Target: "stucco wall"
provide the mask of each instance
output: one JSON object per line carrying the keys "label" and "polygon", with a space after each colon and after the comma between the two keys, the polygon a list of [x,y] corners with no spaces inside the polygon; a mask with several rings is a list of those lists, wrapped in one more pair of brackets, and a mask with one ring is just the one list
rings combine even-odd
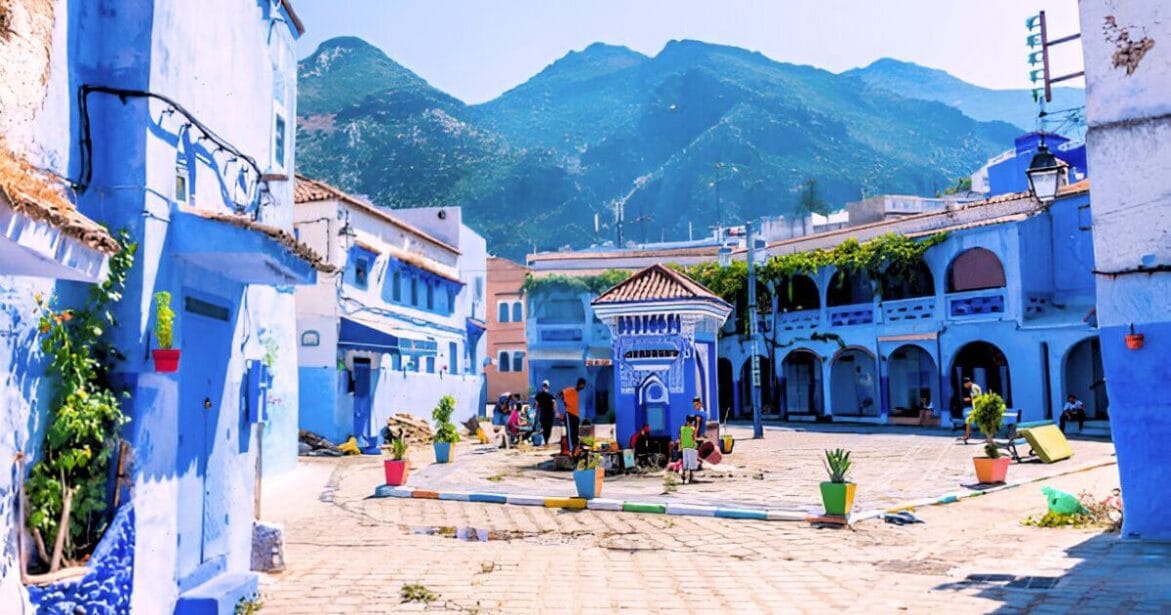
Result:
{"label": "stucco wall", "polygon": [[[1093,177],[1093,211],[1096,269],[1107,274],[1097,279],[1097,306],[1106,381],[1111,403],[1111,428],[1117,450],[1124,505],[1124,535],[1155,539],[1171,539],[1171,522],[1167,517],[1171,496],[1164,487],[1171,478],[1171,467],[1166,460],[1166,443],[1171,440],[1171,402],[1161,385],[1171,379],[1171,318],[1168,311],[1171,300],[1171,177],[1166,173],[1171,163],[1171,6],[1161,0],[1134,0],[1127,2],[1084,0],[1079,4],[1087,87],[1087,146]],[[1132,327],[1146,338],[1142,350],[1127,350],[1124,337]]]}

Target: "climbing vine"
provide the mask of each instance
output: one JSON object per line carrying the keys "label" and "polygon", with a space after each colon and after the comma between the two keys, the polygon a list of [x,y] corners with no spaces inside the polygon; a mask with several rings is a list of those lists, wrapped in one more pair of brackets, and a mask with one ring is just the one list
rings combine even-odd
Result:
{"label": "climbing vine", "polygon": [[[47,370],[56,385],[37,462],[30,470],[26,483],[29,512],[27,523],[34,537],[40,558],[49,565],[49,572],[57,571],[63,560],[77,562],[95,546],[103,531],[110,461],[119,428],[127,422],[121,408],[120,395],[111,388],[108,379],[111,363],[122,356],[107,340],[107,333],[116,324],[111,309],[121,298],[137,246],[124,231],[119,238],[120,250],[110,258],[108,276],[104,281],[91,287],[85,308],[56,310],[52,298],[35,297],[42,351],[49,361]],[[54,538],[51,556],[45,544],[45,538]]]}

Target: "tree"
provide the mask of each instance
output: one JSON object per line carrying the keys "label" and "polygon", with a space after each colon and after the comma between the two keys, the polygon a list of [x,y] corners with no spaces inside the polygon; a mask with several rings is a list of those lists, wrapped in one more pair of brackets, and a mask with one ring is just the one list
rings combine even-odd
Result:
{"label": "tree", "polygon": [[826,216],[829,212],[829,207],[827,203],[819,197],[817,186],[817,180],[813,178],[809,178],[802,185],[802,190],[798,204],[798,211],[806,213],[814,213]]}

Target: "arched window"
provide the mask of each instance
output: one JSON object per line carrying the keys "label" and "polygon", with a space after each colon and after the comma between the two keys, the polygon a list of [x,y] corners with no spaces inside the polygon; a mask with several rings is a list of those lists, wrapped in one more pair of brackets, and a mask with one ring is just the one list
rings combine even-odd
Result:
{"label": "arched window", "polygon": [[520,372],[524,371],[524,366],[525,352],[513,352],[512,361],[513,361],[512,368],[512,372]]}
{"label": "arched window", "polygon": [[934,279],[930,269],[925,262],[919,260],[914,266],[905,271],[890,272],[882,277],[882,300],[891,301],[932,296],[934,292]]}
{"label": "arched window", "polygon": [[781,281],[777,288],[778,309],[784,312],[811,310],[817,310],[820,306],[820,294],[817,285],[810,277],[803,275],[797,275],[789,279],[787,278]]}
{"label": "arched window", "polygon": [[498,322],[505,323],[510,322],[510,311],[508,303],[503,301],[498,303]]}
{"label": "arched window", "polygon": [[499,372],[507,372],[511,371],[510,354],[506,351],[501,351],[499,354],[497,367]]}
{"label": "arched window", "polygon": [[992,251],[982,248],[972,248],[961,253],[952,261],[948,271],[948,292],[960,292],[1004,287],[1006,283],[1004,270],[1000,260]]}
{"label": "arched window", "polygon": [[512,304],[512,322],[519,322],[523,321],[523,309],[521,301],[517,301]]}
{"label": "arched window", "polygon": [[872,303],[874,295],[870,280],[864,272],[858,271],[838,270],[831,279],[827,294],[827,299],[826,303],[828,307]]}

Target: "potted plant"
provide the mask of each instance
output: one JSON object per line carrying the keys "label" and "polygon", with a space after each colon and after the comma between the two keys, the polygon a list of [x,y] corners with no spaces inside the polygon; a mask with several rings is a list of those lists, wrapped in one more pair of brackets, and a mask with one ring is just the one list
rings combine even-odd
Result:
{"label": "potted plant", "polygon": [[435,424],[436,430],[433,436],[433,443],[436,463],[449,463],[451,459],[452,446],[461,439],[455,425],[450,420],[455,408],[455,399],[449,395],[444,395],[432,413]]}
{"label": "potted plant", "polygon": [[409,446],[401,435],[392,439],[390,444],[392,459],[384,460],[384,469],[386,480],[386,484],[390,486],[400,486],[406,483],[409,473],[409,462],[405,457]]}
{"label": "potted plant", "polygon": [[1128,349],[1133,350],[1138,350],[1144,347],[1144,334],[1139,333],[1135,333],[1133,324],[1131,324],[1129,333],[1125,335],[1125,342]]}
{"label": "potted plant", "polygon": [[180,358],[180,349],[172,349],[173,341],[173,325],[175,313],[170,307],[171,295],[168,291],[158,291],[154,295],[156,321],[155,326],[155,333],[159,348],[152,350],[156,371],[162,373],[172,373],[177,371]]}
{"label": "potted plant", "polygon": [[580,460],[574,472],[574,479],[578,497],[585,499],[593,499],[601,496],[604,474],[604,469],[601,465],[601,455],[596,453],[589,453]]}
{"label": "potted plant", "polygon": [[984,451],[986,456],[973,458],[978,481],[987,484],[1004,482],[1011,459],[1001,454],[995,443],[994,439],[1001,426],[1006,408],[1005,401],[997,394],[992,392],[974,396],[973,401],[973,409],[969,419],[976,425],[985,438]]}
{"label": "potted plant", "polygon": [[820,489],[826,514],[837,516],[848,516],[852,509],[857,485],[846,480],[846,476],[851,467],[850,451],[838,448],[832,451],[826,449],[823,463],[829,475],[830,481],[820,483]]}

